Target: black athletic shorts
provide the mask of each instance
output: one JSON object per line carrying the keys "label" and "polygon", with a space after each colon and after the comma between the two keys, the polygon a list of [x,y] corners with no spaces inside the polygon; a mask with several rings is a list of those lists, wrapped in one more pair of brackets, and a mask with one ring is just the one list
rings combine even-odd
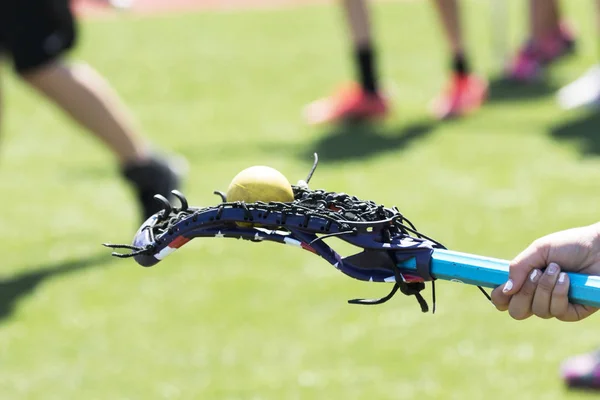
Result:
{"label": "black athletic shorts", "polygon": [[7,55],[12,59],[15,69],[19,72],[26,72],[41,66],[56,59],[74,46],[76,37],[76,24],[70,8],[69,0],[0,0],[0,54]]}

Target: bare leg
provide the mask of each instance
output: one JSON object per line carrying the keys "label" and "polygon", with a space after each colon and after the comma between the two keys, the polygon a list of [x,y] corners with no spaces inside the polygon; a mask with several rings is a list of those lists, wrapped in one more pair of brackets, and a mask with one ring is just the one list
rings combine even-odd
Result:
{"label": "bare leg", "polygon": [[104,142],[116,154],[122,165],[141,163],[148,157],[148,149],[145,143],[141,138],[131,116],[117,94],[111,87],[96,71],[86,64],[67,65],[58,61],[35,70],[26,72],[21,75],[30,85],[49,98],[59,106],[75,120]]}
{"label": "bare leg", "polygon": [[349,31],[353,44],[356,62],[356,69],[362,88],[365,92],[375,94],[378,90],[374,52],[372,40],[372,33],[369,10],[367,5],[366,0],[343,0],[343,7]]}
{"label": "bare leg", "polygon": [[457,0],[434,0],[435,5],[444,28],[446,36],[453,54],[464,54],[464,47],[461,28],[460,13],[457,2]]}
{"label": "bare leg", "polygon": [[371,46],[372,39],[370,17],[368,8],[365,0],[344,0],[343,4],[344,6],[344,10],[351,36],[354,44],[357,47]]}
{"label": "bare leg", "polygon": [[558,0],[530,0],[530,21],[531,33],[533,40],[539,42],[546,38],[559,32],[560,16],[560,12]]}

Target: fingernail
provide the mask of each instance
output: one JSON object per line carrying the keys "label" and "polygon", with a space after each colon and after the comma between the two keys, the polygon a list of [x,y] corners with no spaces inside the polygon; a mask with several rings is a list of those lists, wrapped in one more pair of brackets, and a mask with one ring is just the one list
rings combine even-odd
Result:
{"label": "fingernail", "polygon": [[558,282],[559,284],[563,284],[565,282],[566,278],[566,273],[562,272],[559,275]]}
{"label": "fingernail", "polygon": [[531,272],[530,277],[531,282],[535,282],[537,281],[540,274],[541,274],[539,270],[535,269]]}
{"label": "fingernail", "polygon": [[548,275],[555,275],[559,270],[559,266],[556,264],[554,263],[550,263],[547,269]]}
{"label": "fingernail", "polygon": [[509,279],[505,284],[503,289],[503,293],[507,293],[509,291],[513,288],[513,283],[511,279]]}

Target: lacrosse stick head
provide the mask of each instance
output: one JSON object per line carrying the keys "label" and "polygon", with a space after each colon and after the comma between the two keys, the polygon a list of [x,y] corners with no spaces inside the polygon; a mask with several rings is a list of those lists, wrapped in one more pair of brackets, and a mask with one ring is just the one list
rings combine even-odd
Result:
{"label": "lacrosse stick head", "polygon": [[[203,207],[190,207],[185,197],[179,191],[172,192],[180,201],[180,206],[174,206],[165,198],[159,195],[154,197],[163,204],[163,209],[144,222],[136,232],[132,245],[105,245],[116,249],[123,248],[132,250],[127,254],[112,253],[118,257],[133,257],[136,262],[145,267],[153,266],[194,238],[207,237],[244,239],[255,242],[275,242],[297,247],[318,255],[345,274],[353,278],[365,281],[394,283],[394,287],[388,296],[377,300],[351,300],[355,304],[379,304],[387,300],[398,290],[409,295],[415,295],[425,312],[428,308],[419,293],[424,287],[424,282],[434,280],[429,271],[429,261],[434,248],[444,248],[441,244],[420,233],[396,208],[388,208],[371,201],[362,200],[348,194],[309,189],[308,184],[316,168],[318,160],[315,154],[315,162],[307,178],[292,186],[294,198],[289,202],[228,202],[225,194],[215,191],[221,198],[221,202],[215,206]],[[348,242],[363,251],[347,256],[340,255],[329,243],[334,238]],[[400,263],[408,260],[415,260],[416,272],[399,269]]]}
{"label": "lacrosse stick head", "polygon": [[[151,248],[155,242],[153,228],[157,222],[161,214],[155,214],[146,220],[140,227],[135,234],[132,243],[132,247],[147,249]],[[150,252],[141,252],[133,256],[135,261],[142,266],[147,267],[151,267],[160,261]]]}

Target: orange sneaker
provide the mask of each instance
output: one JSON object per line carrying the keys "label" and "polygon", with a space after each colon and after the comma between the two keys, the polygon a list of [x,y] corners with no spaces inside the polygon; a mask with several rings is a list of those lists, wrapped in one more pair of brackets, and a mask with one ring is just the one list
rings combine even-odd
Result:
{"label": "orange sneaker", "polygon": [[378,119],[385,117],[389,110],[386,98],[379,94],[371,94],[364,91],[359,85],[354,83],[344,87],[331,97],[320,99],[311,103],[305,107],[304,116],[307,122],[312,125],[329,123],[368,121]]}
{"label": "orange sneaker", "polygon": [[431,111],[437,119],[442,120],[465,115],[472,112],[481,107],[487,97],[488,91],[488,85],[487,81],[474,75],[461,75],[455,74],[452,78],[447,88],[443,93],[433,100],[431,107]]}

